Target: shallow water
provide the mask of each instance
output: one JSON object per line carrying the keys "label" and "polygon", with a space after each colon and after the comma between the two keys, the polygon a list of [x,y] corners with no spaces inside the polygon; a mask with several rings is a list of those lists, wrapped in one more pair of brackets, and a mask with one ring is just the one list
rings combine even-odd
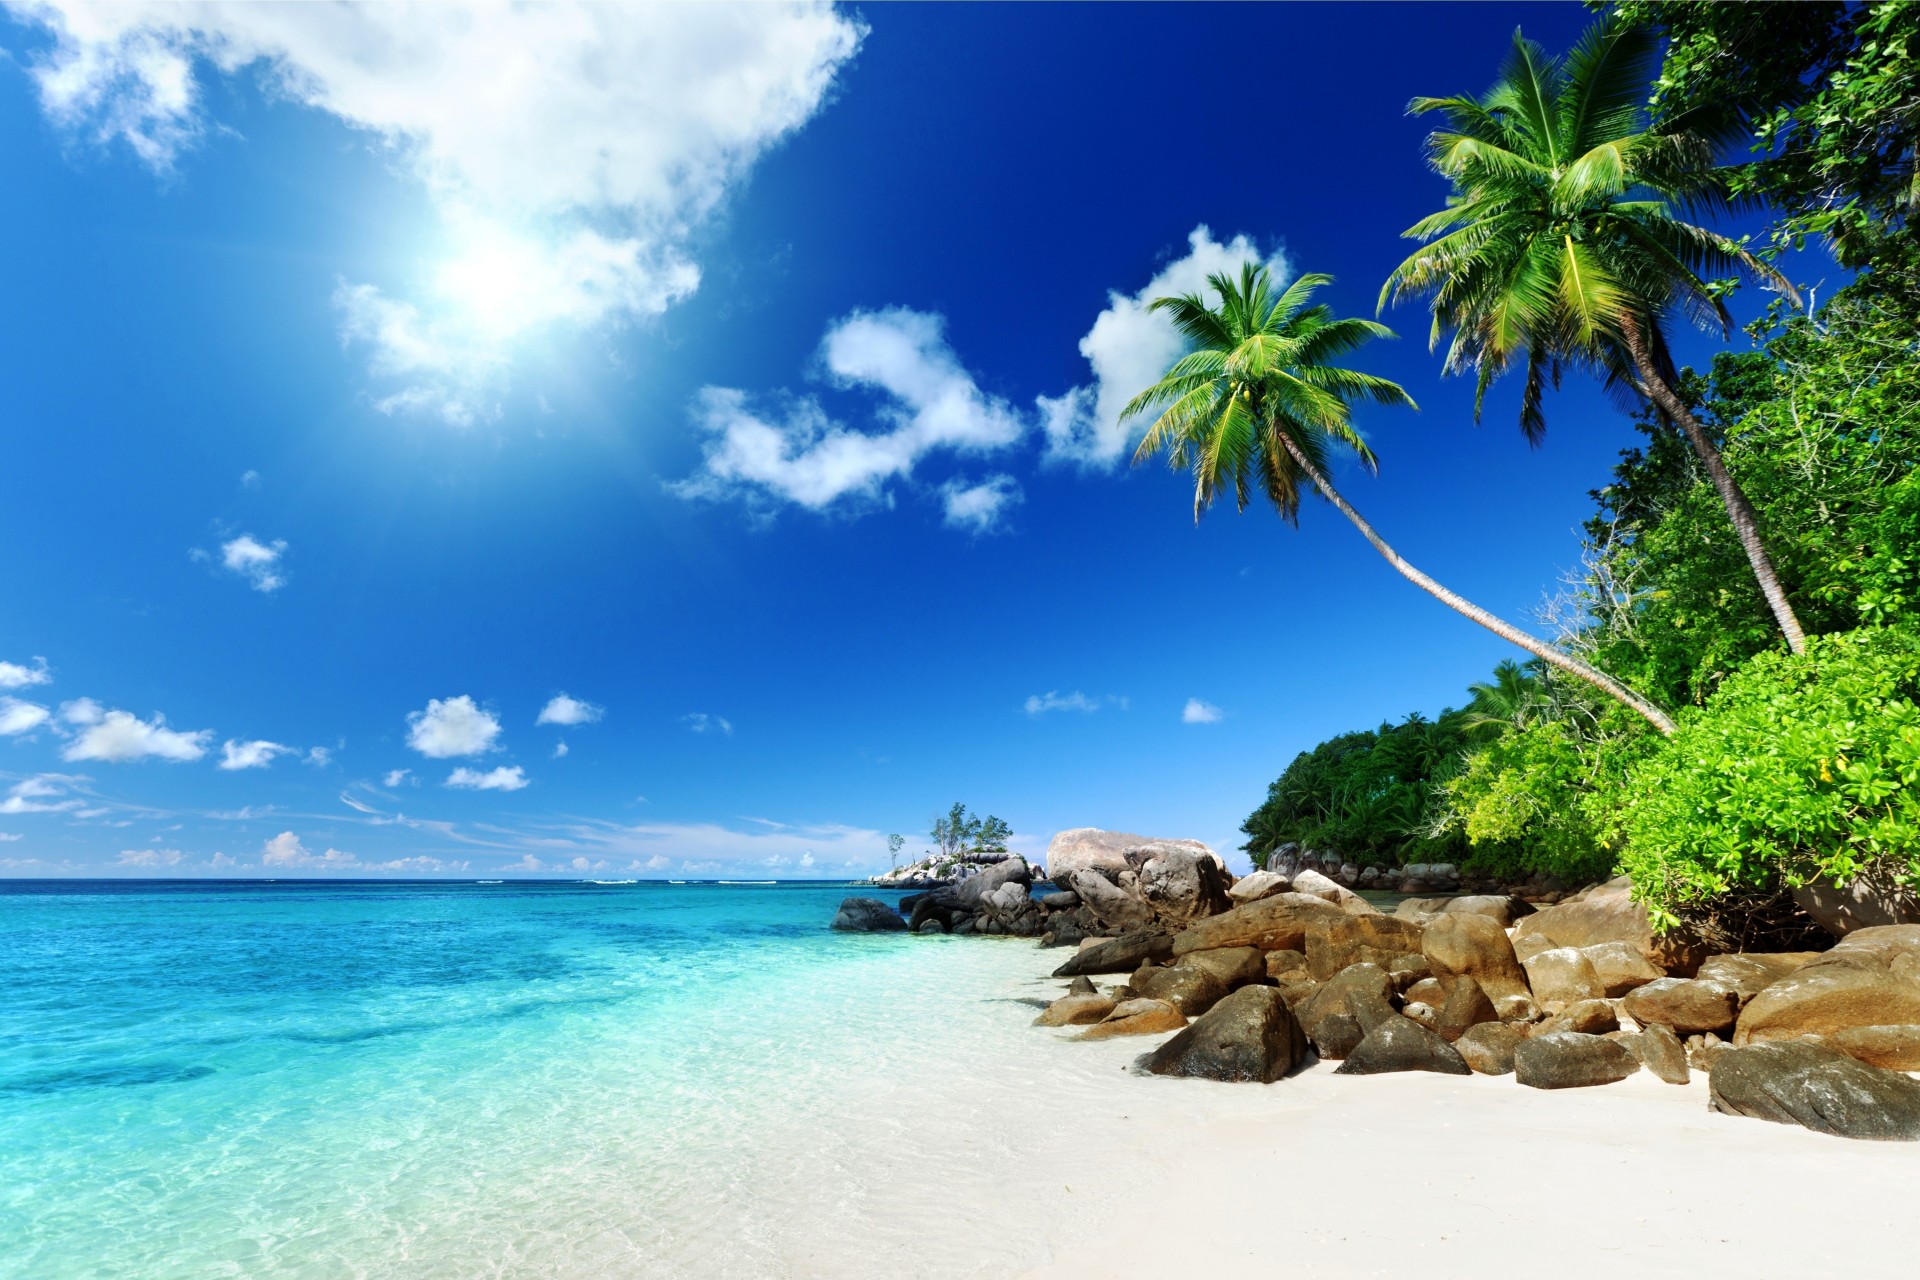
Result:
{"label": "shallow water", "polygon": [[[1045,967],[1029,943],[832,934],[825,927],[847,886],[68,883],[0,887],[0,1276],[484,1276],[920,1274],[1003,1272],[1045,1256],[1029,1239],[979,1240],[976,1208],[1003,1193],[994,1180],[1020,1159],[1016,1138],[1049,1104],[1008,1055],[1047,1053],[1013,992]],[[896,1249],[919,1255],[903,1273]]]}

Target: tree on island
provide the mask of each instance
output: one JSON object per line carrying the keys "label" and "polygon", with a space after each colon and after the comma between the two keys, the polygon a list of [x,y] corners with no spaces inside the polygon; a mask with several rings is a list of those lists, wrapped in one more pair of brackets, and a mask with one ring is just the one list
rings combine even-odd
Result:
{"label": "tree on island", "polygon": [[964,804],[956,802],[946,814],[934,816],[929,834],[935,845],[935,856],[942,864],[951,864],[970,854],[1004,851],[1006,840],[1013,834],[1008,824],[994,816],[971,816]]}
{"label": "tree on island", "polygon": [[897,871],[899,853],[905,842],[905,837],[899,833],[888,834],[887,843],[889,849],[890,863],[893,870]]}
{"label": "tree on island", "polygon": [[1326,476],[1329,448],[1346,448],[1372,471],[1378,460],[1350,422],[1350,401],[1359,398],[1414,407],[1408,392],[1390,380],[1333,365],[1328,362],[1392,331],[1371,320],[1335,317],[1325,304],[1308,305],[1313,293],[1332,277],[1304,274],[1275,298],[1266,267],[1247,262],[1237,280],[1223,273],[1209,277],[1219,305],[1212,308],[1197,295],[1157,298],[1149,309],[1167,312],[1192,348],[1124,409],[1123,419],[1161,408],[1135,453],[1135,464],[1164,452],[1175,469],[1191,470],[1195,479],[1195,520],[1226,490],[1243,512],[1259,490],[1288,522],[1296,525],[1303,487],[1315,489],[1336,506],[1395,570],[1448,606],[1536,656],[1615,698],[1667,735],[1675,724],[1661,709],[1600,670],[1462,598],[1404,560],[1334,488]]}

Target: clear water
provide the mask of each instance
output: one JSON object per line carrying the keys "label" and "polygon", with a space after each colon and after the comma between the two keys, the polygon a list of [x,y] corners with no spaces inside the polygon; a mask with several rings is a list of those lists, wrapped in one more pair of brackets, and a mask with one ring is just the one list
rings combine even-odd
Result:
{"label": "clear water", "polygon": [[[1032,1018],[1008,986],[1038,971],[1032,947],[982,941],[836,935],[825,928],[847,886],[272,884],[15,882],[0,884],[0,1277],[797,1275],[972,1273],[1031,1259],[1030,1246],[928,1233],[947,1196],[988,1198],[1001,1130],[936,1102],[947,1083],[993,1076]],[[891,1248],[916,1239],[935,1245],[915,1266],[855,1264],[859,1244]],[[926,1178],[929,1153],[964,1167]]]}

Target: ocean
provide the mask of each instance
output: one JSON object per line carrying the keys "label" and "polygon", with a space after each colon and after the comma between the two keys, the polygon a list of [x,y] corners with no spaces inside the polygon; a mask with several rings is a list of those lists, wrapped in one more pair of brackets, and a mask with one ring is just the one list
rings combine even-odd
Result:
{"label": "ocean", "polygon": [[1046,957],[1015,941],[833,934],[827,927],[847,884],[458,883],[0,881],[0,1277],[766,1276],[1003,1274],[1042,1257],[1023,1234],[981,1239],[963,1207],[996,1204],[1049,1104],[1023,1076],[1044,1081],[1047,1040],[1029,1027]]}

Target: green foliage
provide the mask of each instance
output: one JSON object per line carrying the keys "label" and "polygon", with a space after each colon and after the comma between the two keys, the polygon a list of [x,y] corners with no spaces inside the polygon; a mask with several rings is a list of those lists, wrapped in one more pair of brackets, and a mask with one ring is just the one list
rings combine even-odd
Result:
{"label": "green foliage", "polygon": [[934,816],[929,834],[936,847],[936,855],[944,862],[949,863],[966,854],[987,851],[1002,851],[1012,832],[1009,825],[996,817],[970,815],[965,804],[956,802],[946,814]]}
{"label": "green foliage", "polygon": [[1879,628],[1813,639],[1805,655],[1762,654],[1733,675],[1631,774],[1622,792],[1619,828],[1626,840],[1622,865],[1661,917],[1671,922],[1676,909],[1739,889],[1768,889],[1828,878],[1920,886],[1920,635],[1907,629]]}

